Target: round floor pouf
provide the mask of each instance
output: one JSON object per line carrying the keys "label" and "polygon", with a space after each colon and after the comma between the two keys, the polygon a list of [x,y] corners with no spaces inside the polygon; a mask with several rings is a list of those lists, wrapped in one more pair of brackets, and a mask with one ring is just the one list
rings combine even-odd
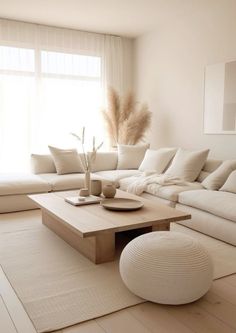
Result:
{"label": "round floor pouf", "polygon": [[157,303],[175,305],[193,302],[203,296],[209,289],[211,285],[213,277],[213,263],[207,251],[198,241],[191,237],[179,232],[158,231],[145,234],[134,239],[125,247],[121,255],[120,262],[120,273],[123,281],[130,291],[144,299]]}

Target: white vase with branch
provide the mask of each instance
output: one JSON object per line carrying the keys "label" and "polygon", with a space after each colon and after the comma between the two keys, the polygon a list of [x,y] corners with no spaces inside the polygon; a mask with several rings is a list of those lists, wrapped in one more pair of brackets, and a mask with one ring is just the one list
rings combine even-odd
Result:
{"label": "white vase with branch", "polygon": [[85,176],[84,184],[85,188],[88,190],[89,196],[91,193],[91,166],[94,161],[95,161],[97,152],[102,146],[103,142],[96,146],[96,140],[94,136],[93,135],[92,144],[92,152],[88,153],[85,148],[85,127],[83,127],[81,136],[75,133],[71,133],[72,137],[73,136],[80,142],[82,150],[82,156],[80,153],[80,159],[81,163]]}
{"label": "white vase with branch", "polygon": [[134,145],[138,143],[144,139],[146,132],[150,126],[151,122],[151,113],[148,108],[147,104],[142,104],[140,108],[136,108],[137,104],[132,93],[127,94],[122,101],[117,93],[111,86],[108,90],[108,96],[107,98],[108,104],[106,109],[102,110],[103,115],[107,129],[111,145],[112,146],[117,146],[117,144],[127,144]]}

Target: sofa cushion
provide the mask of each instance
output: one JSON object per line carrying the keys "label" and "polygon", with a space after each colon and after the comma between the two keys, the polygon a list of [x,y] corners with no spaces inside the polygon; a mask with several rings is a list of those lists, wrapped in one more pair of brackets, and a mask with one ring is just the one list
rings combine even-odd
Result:
{"label": "sofa cushion", "polygon": [[50,155],[31,154],[31,167],[32,171],[34,174],[49,173],[56,173],[56,169],[52,156]]}
{"label": "sofa cushion", "polygon": [[206,161],[209,151],[210,150],[192,151],[185,150],[181,148],[179,148],[170,166],[166,171],[165,173],[171,176],[175,176],[180,178],[186,181],[191,182],[195,181],[196,179],[199,175],[202,168]]}
{"label": "sofa cushion", "polygon": [[[175,202],[177,202],[179,193],[195,189],[203,189],[202,185],[198,182],[186,182],[186,185],[170,185],[166,186],[160,185],[155,183],[147,185],[145,192],[151,194],[160,198]],[[135,176],[126,178],[120,180],[120,189],[126,191],[129,185],[133,182],[137,180],[137,176]]]}
{"label": "sofa cushion", "polygon": [[221,187],[222,187],[225,182],[232,171],[236,169],[236,160],[229,160],[225,161],[212,173],[202,182],[202,185],[206,188],[210,190],[217,190]]}
{"label": "sofa cushion", "polygon": [[[181,204],[177,203],[176,208],[181,211],[191,214],[192,217],[191,220],[181,221],[177,223],[187,227],[201,232],[202,233],[236,246],[236,223],[230,220],[220,217],[199,209]],[[234,249],[231,250],[235,251]]]}
{"label": "sofa cushion", "polygon": [[38,176],[30,174],[25,174],[19,173],[15,174],[11,173],[7,173],[9,174],[1,174],[0,177],[0,196],[7,195],[23,194],[38,193],[47,192],[51,190],[51,185],[46,181],[42,179]]}
{"label": "sofa cushion", "polygon": [[179,194],[185,191],[191,191],[189,190],[199,189],[203,188],[201,184],[198,182],[187,182],[186,185],[174,185],[164,186],[156,184],[151,184],[147,186],[147,190],[145,192],[159,197],[168,200],[175,202],[179,201],[178,200]]}
{"label": "sofa cushion", "polygon": [[[91,171],[93,172],[109,170],[113,170],[117,168],[118,156],[117,152],[98,152],[97,151],[96,156],[94,161],[91,161]],[[89,158],[90,157],[92,153],[90,151],[88,154]]]}
{"label": "sofa cushion", "polygon": [[138,169],[144,157],[146,151],[149,147],[149,144],[144,144],[142,145],[118,145],[118,162],[117,169],[121,170],[128,169]]}
{"label": "sofa cushion", "polygon": [[84,172],[83,171],[83,167],[82,163],[83,159],[83,155],[81,154],[79,155],[76,149],[61,149],[49,146],[50,151],[52,155],[55,165],[58,176],[59,175]]}
{"label": "sofa cushion", "polygon": [[176,148],[161,148],[157,150],[154,150],[148,149],[145,154],[144,158],[139,168],[140,171],[154,171],[160,174],[164,171],[174,156],[177,150]]}
{"label": "sofa cushion", "polygon": [[98,178],[104,179],[111,180],[109,181],[115,182],[115,183],[118,188],[120,184],[119,183],[121,179],[128,177],[130,177],[141,174],[141,172],[135,169],[136,170],[112,170],[95,172],[94,175],[100,177]]}
{"label": "sofa cushion", "polygon": [[38,209],[38,207],[28,196],[28,194],[16,194],[12,195],[6,195],[0,196],[0,213],[8,213],[27,210]]}
{"label": "sofa cushion", "polygon": [[234,193],[236,194],[236,170],[232,172],[227,179],[225,183],[220,189],[220,191],[222,191]]}
{"label": "sofa cushion", "polygon": [[178,201],[182,204],[196,208],[210,213],[217,216],[236,222],[236,199],[235,194],[227,192],[219,191],[214,191],[202,189],[203,190],[197,190],[193,191],[183,192],[179,194],[179,199]]}
{"label": "sofa cushion", "polygon": [[53,191],[67,190],[74,189],[79,189],[84,187],[84,178],[85,178],[84,174],[80,173],[67,174],[63,175],[49,173],[47,174],[40,174],[39,177],[51,184],[52,190]]}

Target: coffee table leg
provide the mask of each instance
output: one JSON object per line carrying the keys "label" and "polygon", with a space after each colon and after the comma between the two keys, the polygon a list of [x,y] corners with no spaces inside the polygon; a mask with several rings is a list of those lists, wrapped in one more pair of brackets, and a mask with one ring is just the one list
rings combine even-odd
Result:
{"label": "coffee table leg", "polygon": [[43,210],[42,211],[42,223],[45,225],[71,246],[89,259],[96,264],[107,262],[115,259],[115,233],[106,231],[101,233],[99,233],[95,236],[83,238],[77,233],[69,228],[66,224],[59,220],[54,217]]}
{"label": "coffee table leg", "polygon": [[98,264],[114,260],[115,256],[115,233],[113,232],[103,232],[105,233],[101,233],[96,236],[90,238],[94,238],[94,258],[93,262],[97,264]]}
{"label": "coffee table leg", "polygon": [[152,231],[169,231],[170,229],[170,223],[168,222],[164,224],[154,225],[152,227]]}

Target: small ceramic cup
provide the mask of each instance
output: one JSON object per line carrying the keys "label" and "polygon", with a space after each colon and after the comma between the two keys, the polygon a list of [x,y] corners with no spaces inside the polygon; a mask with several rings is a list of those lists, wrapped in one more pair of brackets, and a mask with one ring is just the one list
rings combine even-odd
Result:
{"label": "small ceramic cup", "polygon": [[105,198],[114,198],[114,197],[116,193],[116,189],[114,185],[112,184],[106,184],[108,185],[104,185],[103,188],[102,192]]}
{"label": "small ceramic cup", "polygon": [[97,196],[99,196],[102,192],[102,184],[101,180],[91,180],[91,194]]}

